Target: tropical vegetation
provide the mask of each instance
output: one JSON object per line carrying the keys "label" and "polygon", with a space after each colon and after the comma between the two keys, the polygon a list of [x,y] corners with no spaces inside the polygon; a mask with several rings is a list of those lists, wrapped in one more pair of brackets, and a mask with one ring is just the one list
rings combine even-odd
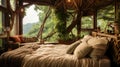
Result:
{"label": "tropical vegetation", "polygon": [[[65,24],[67,24],[67,27],[69,25],[72,20],[72,18],[69,14],[71,13],[68,14],[63,12],[66,12],[61,10],[61,9],[56,10],[54,9],[50,9],[52,12],[49,17],[48,17],[44,26],[43,32],[42,37],[43,35],[43,40],[49,33],[54,32],[56,32],[52,35],[51,36],[51,37],[45,39],[45,40],[50,41],[55,41],[60,38],[62,39],[63,38],[65,40],[75,38],[77,36],[76,27],[69,33],[64,32],[66,31],[66,27]],[[114,20],[114,16],[115,18],[114,12],[114,8],[111,4],[110,6],[108,6],[104,8],[103,7],[100,11],[99,9],[97,15],[97,21],[98,19],[97,23],[99,24],[97,24],[101,29],[103,32],[105,28],[107,23],[115,21]],[[43,12],[39,12],[39,22],[33,24],[33,26],[29,29],[31,30],[27,32],[29,33],[25,33],[25,36],[37,36],[38,34],[38,32],[42,23],[44,20],[45,15],[49,7],[45,6],[40,6],[36,5],[35,10],[38,10]],[[82,27],[85,28],[89,28],[93,27],[92,22],[93,22],[92,19],[94,17],[90,16],[86,16],[88,17],[83,17],[82,20]],[[81,32],[81,35],[84,35],[90,33],[86,31],[87,32]]]}

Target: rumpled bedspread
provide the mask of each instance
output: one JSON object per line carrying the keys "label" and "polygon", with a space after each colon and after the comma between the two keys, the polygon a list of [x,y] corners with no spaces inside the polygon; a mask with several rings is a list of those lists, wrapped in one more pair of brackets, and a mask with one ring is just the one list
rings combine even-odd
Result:
{"label": "rumpled bedspread", "polygon": [[110,62],[109,59],[102,59],[98,61],[99,60],[94,60],[90,58],[86,58],[78,59],[73,55],[69,54],[66,54],[66,51],[69,45],[62,45],[64,44],[58,45],[52,45],[50,44],[46,45],[42,45],[32,44],[30,45],[26,45],[14,50],[3,53],[0,57],[0,67],[104,67],[102,66],[108,67],[110,66]]}

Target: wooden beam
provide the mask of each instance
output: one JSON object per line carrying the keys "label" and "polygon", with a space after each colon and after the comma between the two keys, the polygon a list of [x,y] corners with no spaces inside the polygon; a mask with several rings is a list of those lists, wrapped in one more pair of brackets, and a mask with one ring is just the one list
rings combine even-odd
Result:
{"label": "wooden beam", "polygon": [[[19,35],[22,35],[23,33],[23,21],[22,23],[23,17],[23,13],[20,9],[19,14]],[[21,0],[19,2],[19,6],[17,7],[23,6],[23,1]]]}
{"label": "wooden beam", "polygon": [[41,5],[47,6],[51,6],[54,5],[51,0],[23,0],[23,2],[28,3]]}
{"label": "wooden beam", "polygon": [[80,12],[82,11],[78,12],[77,21],[76,20],[77,24],[77,36],[79,37],[81,30],[81,25],[83,24],[81,24],[82,12]]}
{"label": "wooden beam", "polygon": [[93,20],[94,22],[93,23],[94,27],[92,28],[97,29],[97,10],[94,11]]}
{"label": "wooden beam", "polygon": [[92,35],[95,36],[101,36],[113,38],[116,40],[120,37],[118,36],[113,35],[102,33],[96,32],[92,32]]}
{"label": "wooden beam", "polygon": [[[75,10],[78,9],[82,7],[82,10],[84,10],[84,9],[94,9],[94,8],[98,8],[98,9],[102,7],[105,7],[105,6],[109,5],[114,2],[114,0],[101,0],[100,2],[99,0],[89,1],[89,0],[73,0],[74,3],[74,5],[72,5],[73,3],[68,6],[67,4],[69,3],[66,3],[67,6],[68,6],[67,9],[71,9],[73,7],[75,8],[73,10]],[[26,3],[33,3],[34,4],[44,5],[44,6],[55,6],[56,7],[55,3],[56,4],[56,1],[58,5],[60,3],[60,1],[64,1],[64,0],[55,0],[54,2],[53,0],[23,0],[23,2],[26,2]],[[63,6],[63,5],[60,5]],[[58,1],[58,2],[57,1]],[[72,5],[72,6],[71,5]]]}
{"label": "wooden beam", "polygon": [[115,0],[115,21],[119,21],[120,19],[120,1],[119,0]]}
{"label": "wooden beam", "polygon": [[118,5],[117,0],[115,0],[115,21],[119,20],[118,19]]}
{"label": "wooden beam", "polygon": [[0,5],[0,11],[1,11],[6,13],[10,11],[6,10],[8,9]]}
{"label": "wooden beam", "polygon": [[19,13],[20,10],[25,8],[26,7],[30,6],[31,5],[33,4],[29,3],[24,5],[18,6],[18,7],[15,11],[15,13]]}

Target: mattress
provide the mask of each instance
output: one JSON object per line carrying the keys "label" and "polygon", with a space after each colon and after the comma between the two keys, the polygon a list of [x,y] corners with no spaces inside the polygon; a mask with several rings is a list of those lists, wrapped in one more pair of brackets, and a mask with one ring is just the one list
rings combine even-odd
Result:
{"label": "mattress", "polygon": [[95,60],[91,58],[87,57],[81,58],[83,59],[78,59],[72,54],[68,54],[67,55],[66,50],[69,46],[70,45],[59,44],[55,45],[51,44],[44,45],[40,45],[33,43],[35,44],[32,44],[26,45],[14,50],[3,53],[0,57],[0,66],[3,67],[110,67],[110,61],[109,59],[105,57],[98,60]]}

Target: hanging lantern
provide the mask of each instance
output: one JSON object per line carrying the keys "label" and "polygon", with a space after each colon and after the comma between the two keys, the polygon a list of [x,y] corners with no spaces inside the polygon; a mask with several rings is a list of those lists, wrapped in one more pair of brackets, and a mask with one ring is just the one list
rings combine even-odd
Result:
{"label": "hanging lantern", "polygon": [[22,7],[21,12],[24,12],[24,9]]}
{"label": "hanging lantern", "polygon": [[71,1],[72,0],[68,0],[66,1],[70,3]]}

